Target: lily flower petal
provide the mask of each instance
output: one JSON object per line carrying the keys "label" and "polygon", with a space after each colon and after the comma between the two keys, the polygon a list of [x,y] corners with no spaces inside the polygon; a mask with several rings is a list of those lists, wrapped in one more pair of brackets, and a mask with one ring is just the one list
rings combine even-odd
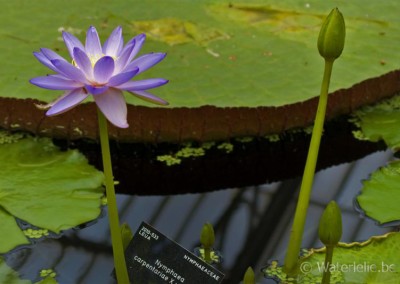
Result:
{"label": "lily flower petal", "polygon": [[52,75],[48,75],[50,76],[37,77],[30,80],[30,84],[31,83],[42,88],[48,89],[59,90],[71,90],[83,87],[83,84],[70,80],[61,78],[57,76]]}
{"label": "lily flower petal", "polygon": [[155,88],[163,85],[169,82],[168,81],[168,80],[161,78],[155,78],[151,79],[148,79],[136,81],[130,81],[123,84],[117,86],[118,89],[120,89],[128,91],[140,91]]}
{"label": "lily flower petal", "polygon": [[96,29],[92,26],[88,28],[85,46],[85,50],[89,57],[91,56],[95,57],[103,55],[102,54],[102,50],[100,40]]}
{"label": "lily flower petal", "polygon": [[41,48],[41,53],[49,59],[49,61],[56,59],[58,59],[66,61],[65,59],[55,52],[53,50],[45,48]]}
{"label": "lily flower petal", "polygon": [[93,68],[90,60],[86,53],[82,50],[78,48],[74,48],[73,54],[74,56],[73,57],[74,61],[79,68],[81,70],[85,73],[86,77],[90,80],[93,80]]}
{"label": "lily flower petal", "polygon": [[67,32],[63,31],[63,33],[62,33],[64,41],[69,52],[71,57],[73,58],[73,49],[76,47],[82,50],[84,50],[84,48],[82,44],[76,37],[71,34]]}
{"label": "lily flower petal", "polygon": [[68,78],[72,80],[86,84],[88,82],[85,76],[82,71],[71,64],[65,61],[63,61],[58,59],[54,59],[56,60],[51,60],[52,64],[64,75]]}
{"label": "lily flower petal", "polygon": [[47,112],[46,115],[51,116],[55,115],[60,114],[69,110],[74,107],[80,103],[85,99],[86,99],[89,94],[82,88],[79,88],[67,93],[54,102],[51,107]]}
{"label": "lily flower petal", "polygon": [[49,49],[43,48],[42,47],[40,52],[34,52],[34,56],[44,65],[50,69],[58,73],[59,71],[51,62],[51,60],[56,59],[67,61],[65,59],[53,51]]}
{"label": "lily flower petal", "polygon": [[133,95],[143,100],[156,104],[165,106],[170,104],[166,101],[152,94],[145,91],[135,91],[133,92],[129,92]]}
{"label": "lily flower petal", "polygon": [[111,34],[104,44],[102,50],[103,54],[113,57],[117,57],[121,51],[123,46],[122,28],[119,25]]}
{"label": "lily flower petal", "polygon": [[134,60],[130,63],[127,66],[124,70],[124,72],[130,71],[133,68],[138,67],[139,69],[138,75],[139,74],[143,72],[158,63],[165,58],[166,54],[167,53],[150,53],[142,56]]}
{"label": "lily flower petal", "polygon": [[120,56],[116,59],[115,66],[115,72],[117,73],[124,69],[127,64],[129,63],[128,61],[135,46],[135,45],[134,41],[133,43],[127,44],[126,48],[121,52]]}
{"label": "lily flower petal", "polygon": [[59,71],[51,62],[43,53],[39,52],[33,52],[34,56],[38,59],[38,61],[50,69],[56,72],[60,72]]}
{"label": "lily flower petal", "polygon": [[135,48],[131,52],[127,62],[128,63],[138,54],[145,41],[146,37],[146,35],[144,34],[140,34],[136,36],[129,41],[127,43],[120,53],[120,55],[129,48],[129,45],[133,44]]}
{"label": "lily flower petal", "polygon": [[129,72],[120,73],[111,77],[108,81],[108,86],[117,86],[122,84],[130,80],[136,75],[139,70],[138,68],[135,69]]}
{"label": "lily flower petal", "polygon": [[131,40],[134,42],[134,47],[127,61],[127,63],[131,62],[132,59],[138,54],[144,43],[146,38],[146,35],[144,34],[140,34],[138,35]]}
{"label": "lily flower petal", "polygon": [[114,72],[115,65],[114,60],[112,57],[108,56],[104,56],[97,61],[94,67],[93,74],[94,72],[94,78],[96,82],[101,84],[105,83],[110,79]]}
{"label": "lily flower petal", "polygon": [[101,111],[110,122],[116,126],[122,128],[126,128],[129,126],[127,122],[127,108],[125,100],[122,91],[114,88],[110,88],[109,90],[101,94],[94,96],[95,102]]}

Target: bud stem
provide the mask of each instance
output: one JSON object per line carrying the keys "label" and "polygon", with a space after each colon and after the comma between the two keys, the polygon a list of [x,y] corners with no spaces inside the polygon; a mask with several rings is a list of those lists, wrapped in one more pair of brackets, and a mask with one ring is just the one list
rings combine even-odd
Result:
{"label": "bud stem", "polygon": [[100,139],[103,163],[103,167],[105,178],[106,191],[108,211],[109,222],[113,252],[117,283],[130,283],[127,271],[123,246],[122,238],[120,230],[118,211],[116,200],[113,177],[111,159],[107,126],[107,121],[102,112],[98,108],[98,121],[99,125]]}
{"label": "bud stem", "polygon": [[211,254],[211,248],[209,248],[203,247],[204,251],[204,260],[205,262],[210,264],[212,263]]}
{"label": "bud stem", "polygon": [[293,223],[288,248],[285,260],[284,267],[285,272],[291,275],[295,275],[302,239],[311,192],[319,149],[323,128],[328,97],[328,93],[332,69],[334,60],[325,59],[325,65],[318,106],[310,144],[303,177]]}
{"label": "bud stem", "polygon": [[332,261],[333,255],[334,245],[327,245],[326,248],[325,261],[324,263],[323,276],[321,284],[329,284],[330,282],[331,273],[330,268]]}

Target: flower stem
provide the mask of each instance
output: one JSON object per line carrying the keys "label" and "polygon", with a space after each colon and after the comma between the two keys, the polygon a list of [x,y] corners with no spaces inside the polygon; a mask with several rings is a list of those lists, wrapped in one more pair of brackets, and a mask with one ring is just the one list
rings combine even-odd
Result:
{"label": "flower stem", "polygon": [[327,103],[328,97],[328,92],[331,74],[334,60],[325,60],[325,65],[318,106],[310,144],[303,177],[298,200],[292,228],[287,252],[284,264],[284,268],[285,272],[291,275],[295,275],[296,271],[296,267],[298,260],[306,218],[312,188],[316,165],[323,128]]}
{"label": "flower stem", "polygon": [[114,260],[117,282],[123,284],[128,284],[129,282],[122,240],[117,206],[112,169],[111,157],[110,152],[107,125],[107,120],[101,111],[97,108],[100,137],[104,173],[105,177],[106,192],[108,208],[108,212],[112,244]]}
{"label": "flower stem", "polygon": [[329,284],[330,282],[331,273],[330,268],[332,262],[334,246],[330,245],[328,246],[327,244],[326,249],[325,260],[324,265],[324,269],[323,276],[321,284]]}
{"label": "flower stem", "polygon": [[204,250],[204,261],[210,264],[212,263],[211,254],[211,249],[209,248],[203,248]]}

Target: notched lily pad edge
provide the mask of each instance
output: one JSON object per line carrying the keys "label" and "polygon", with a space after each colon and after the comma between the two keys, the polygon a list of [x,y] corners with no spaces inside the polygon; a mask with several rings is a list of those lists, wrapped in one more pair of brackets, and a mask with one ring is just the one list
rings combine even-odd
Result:
{"label": "notched lily pad edge", "polygon": [[[295,278],[288,278],[286,274],[282,271],[283,266],[280,266],[278,261],[272,259],[269,264],[262,269],[265,278],[274,280],[277,283],[297,283]],[[324,246],[320,248],[302,249],[302,254],[299,259],[299,265],[300,269],[299,275],[311,276],[310,275],[311,270],[307,270],[311,267],[310,264],[311,262],[307,262],[310,257],[317,253],[325,253],[326,247]],[[368,239],[364,241],[360,242],[353,242],[349,243],[339,242],[338,246],[342,248],[349,249],[356,247],[362,248],[367,246],[371,244],[376,241],[383,241],[396,234],[400,234],[397,232],[389,232],[382,235],[372,236]],[[340,274],[338,275],[332,275],[331,281],[335,283],[343,283],[344,279],[342,279]],[[302,266],[303,261],[308,263],[306,266]],[[305,271],[308,273],[303,273],[303,269],[308,269]],[[322,277],[322,272],[321,274],[321,279],[318,280],[321,281]],[[340,278],[336,280],[332,278]],[[397,272],[391,272],[395,274]],[[309,283],[315,283],[314,281]]]}
{"label": "notched lily pad edge", "polygon": [[104,218],[107,214],[105,210],[106,204],[102,204],[100,208],[100,212],[99,216],[95,219],[82,224],[77,225],[69,229],[62,230],[58,233],[52,231],[48,229],[41,228],[33,225],[19,218],[14,216],[18,225],[25,236],[30,243],[20,245],[9,251],[5,253],[0,253],[0,257],[7,259],[7,256],[12,254],[18,251],[33,247],[38,243],[46,239],[58,239],[62,237],[66,231],[73,230],[77,231],[88,227],[96,224],[100,219]]}
{"label": "notched lily pad edge", "polygon": [[[257,137],[281,133],[290,129],[310,126],[314,120],[318,99],[317,97],[306,101],[278,107],[261,106],[256,108],[243,107],[221,108],[207,105],[196,108],[156,108],[128,105],[128,122],[130,127],[126,129],[121,129],[111,126],[109,130],[111,138],[121,142],[133,142],[156,143],[167,142],[176,143],[188,141],[215,141],[248,136]],[[22,130],[41,136],[73,140],[85,138],[97,140],[98,135],[95,103],[83,104],[61,115],[53,117],[46,117],[44,111],[37,109],[34,104],[43,103],[37,100],[0,97],[0,127],[9,130]],[[327,119],[329,120],[341,115],[349,114],[362,106],[371,104],[394,95],[400,91],[400,70],[395,70],[379,77],[371,78],[361,82],[347,89],[341,89],[330,94],[327,109]]]}

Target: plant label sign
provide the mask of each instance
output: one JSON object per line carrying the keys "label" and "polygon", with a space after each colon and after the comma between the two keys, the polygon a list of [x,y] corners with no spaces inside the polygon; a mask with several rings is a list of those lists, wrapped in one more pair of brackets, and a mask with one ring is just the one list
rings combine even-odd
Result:
{"label": "plant label sign", "polygon": [[132,284],[141,283],[168,283],[177,284],[181,283],[200,284],[214,284],[221,283],[224,276],[222,273],[167,237],[145,222],[142,222],[125,252],[126,260],[130,281]]}

